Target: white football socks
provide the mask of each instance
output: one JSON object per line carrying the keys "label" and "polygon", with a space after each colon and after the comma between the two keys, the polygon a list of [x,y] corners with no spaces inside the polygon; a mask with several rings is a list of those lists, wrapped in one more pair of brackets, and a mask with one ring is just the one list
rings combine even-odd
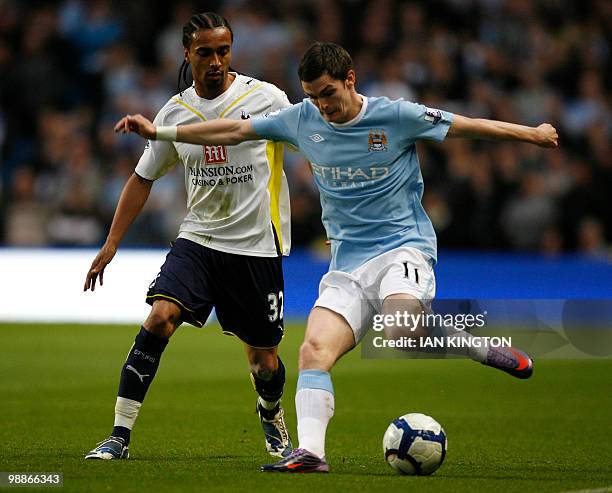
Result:
{"label": "white football socks", "polygon": [[297,423],[299,447],[307,450],[315,454],[321,458],[325,457],[325,438],[327,426],[334,412],[334,395],[331,391],[315,388],[302,388],[297,391],[295,399],[298,424]]}
{"label": "white football socks", "polygon": [[114,426],[119,426],[124,427],[130,430],[132,429],[138,415],[142,403],[137,401],[121,397],[117,397],[115,408],[115,417]]}
{"label": "white football socks", "polygon": [[267,410],[271,410],[275,409],[278,404],[279,404],[280,400],[273,401],[269,401],[265,400],[260,396],[258,398],[258,402],[261,407]]}

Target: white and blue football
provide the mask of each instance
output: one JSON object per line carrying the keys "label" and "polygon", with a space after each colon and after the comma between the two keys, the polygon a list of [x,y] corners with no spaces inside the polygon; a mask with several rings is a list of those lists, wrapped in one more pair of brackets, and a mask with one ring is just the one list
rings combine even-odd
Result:
{"label": "white and blue football", "polygon": [[383,438],[383,448],[385,459],[394,470],[400,474],[413,475],[430,475],[439,468],[445,459],[447,447],[447,438],[442,426],[432,417],[418,413],[410,413],[395,419],[388,427]]}

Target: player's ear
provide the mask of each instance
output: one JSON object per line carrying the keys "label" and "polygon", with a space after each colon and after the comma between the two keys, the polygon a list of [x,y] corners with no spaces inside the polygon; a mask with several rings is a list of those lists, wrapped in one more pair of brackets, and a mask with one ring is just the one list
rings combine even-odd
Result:
{"label": "player's ear", "polygon": [[184,48],[184,58],[187,63],[190,63],[189,54],[189,50],[186,48]]}
{"label": "player's ear", "polygon": [[355,87],[356,78],[356,74],[354,70],[350,69],[347,74],[347,76],[345,82],[345,86],[347,89],[351,89]]}

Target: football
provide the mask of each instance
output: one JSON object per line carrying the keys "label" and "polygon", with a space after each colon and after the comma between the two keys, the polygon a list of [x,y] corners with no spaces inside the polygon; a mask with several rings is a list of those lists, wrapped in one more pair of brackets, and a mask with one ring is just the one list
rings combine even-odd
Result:
{"label": "football", "polygon": [[444,461],[447,448],[447,438],[442,426],[432,417],[418,413],[410,413],[395,419],[388,427],[383,438],[383,450],[386,461],[398,474],[415,475],[429,475],[438,469]]}

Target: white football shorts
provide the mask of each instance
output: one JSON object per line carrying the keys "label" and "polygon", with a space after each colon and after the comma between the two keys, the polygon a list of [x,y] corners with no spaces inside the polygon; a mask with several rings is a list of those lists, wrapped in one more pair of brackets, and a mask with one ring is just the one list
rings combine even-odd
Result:
{"label": "white football shorts", "polygon": [[318,298],[314,305],[329,309],[343,316],[352,328],[357,344],[372,325],[373,315],[381,313],[383,300],[393,294],[408,294],[422,301],[428,306],[435,295],[435,278],[432,260],[415,248],[407,247],[399,247],[376,257],[368,261],[350,273],[339,271],[329,271],[320,281]]}

